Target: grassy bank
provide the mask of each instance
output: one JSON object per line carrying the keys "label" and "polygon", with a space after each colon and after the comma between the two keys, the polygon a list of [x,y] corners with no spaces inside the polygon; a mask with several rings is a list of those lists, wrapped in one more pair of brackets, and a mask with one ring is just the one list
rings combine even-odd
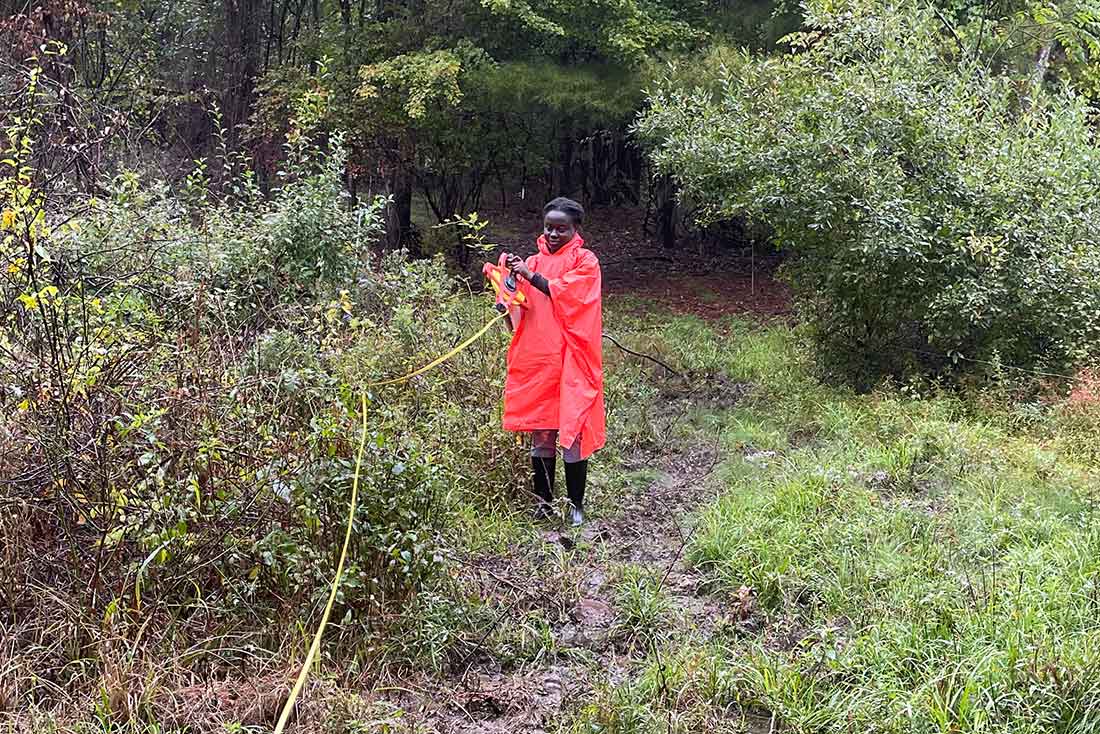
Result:
{"label": "grassy bank", "polygon": [[955,393],[917,396],[895,388],[859,396],[821,385],[810,375],[810,364],[791,332],[732,324],[730,338],[718,341],[684,322],[668,338],[681,340],[683,352],[698,355],[723,346],[708,358],[726,377],[754,385],[746,399],[731,409],[705,409],[693,415],[694,430],[719,436],[728,456],[716,479],[721,497],[694,518],[688,560],[706,578],[705,590],[723,601],[724,613],[713,636],[671,629],[632,681],[605,689],[576,721],[576,731],[694,731],[719,723],[724,730],[869,732],[1082,732],[1100,729],[1100,522],[1095,510],[1100,481],[1089,418],[1096,406],[1036,401],[979,406]]}

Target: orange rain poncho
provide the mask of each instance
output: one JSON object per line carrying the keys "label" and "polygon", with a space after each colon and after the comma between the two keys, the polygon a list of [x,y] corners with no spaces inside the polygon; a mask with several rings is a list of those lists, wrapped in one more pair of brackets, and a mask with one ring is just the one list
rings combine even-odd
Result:
{"label": "orange rain poncho", "polygon": [[504,403],[503,426],[505,430],[521,432],[556,429],[559,433],[559,445],[568,448],[580,435],[582,460],[604,445],[606,436],[602,362],[601,274],[597,257],[585,247],[583,239],[577,236],[552,254],[542,236],[538,241],[539,253],[526,259],[527,267],[546,278],[549,284],[550,297],[520,278],[520,285],[528,301],[513,335],[508,353]]}

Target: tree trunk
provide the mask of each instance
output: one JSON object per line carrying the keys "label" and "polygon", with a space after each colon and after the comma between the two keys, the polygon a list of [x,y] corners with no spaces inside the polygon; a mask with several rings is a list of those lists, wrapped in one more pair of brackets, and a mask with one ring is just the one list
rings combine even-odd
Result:
{"label": "tree trunk", "polygon": [[263,24],[260,17],[260,0],[223,0],[226,25],[227,54],[226,59],[226,85],[222,102],[222,111],[229,133],[231,147],[236,144],[237,128],[246,121],[252,106],[255,82],[258,72],[260,51],[259,31]]}
{"label": "tree trunk", "polygon": [[1045,81],[1049,68],[1050,62],[1050,58],[1055,42],[1052,40],[1046,42],[1039,51],[1036,62],[1032,80],[1033,85],[1038,86],[1042,85]]}
{"label": "tree trunk", "polygon": [[621,148],[619,158],[621,162],[620,167],[621,175],[625,178],[624,185],[625,194],[631,203],[638,205],[641,201],[641,189],[643,166],[642,154],[640,147],[632,142],[625,134],[619,141]]}
{"label": "tree trunk", "polygon": [[352,21],[352,13],[351,0],[340,0],[339,4],[342,29],[345,37],[350,33]]}
{"label": "tree trunk", "polygon": [[353,28],[353,0],[339,0],[339,4],[341,28],[341,49],[344,57],[343,62],[346,66],[352,62],[349,56],[352,44]]}
{"label": "tree trunk", "polygon": [[388,184],[388,190],[391,200],[385,211],[386,227],[386,249],[395,250],[405,246],[415,258],[422,254],[411,223],[411,213],[414,179],[407,165],[400,163],[395,166]]}
{"label": "tree trunk", "polygon": [[675,195],[675,187],[670,176],[661,176],[655,183],[656,189],[656,196],[657,236],[662,246],[667,249],[673,249],[677,246],[676,235],[676,224],[675,217],[677,206]]}
{"label": "tree trunk", "polygon": [[560,141],[559,156],[559,175],[556,195],[569,196],[574,192],[575,184],[573,174],[575,150],[575,143],[571,124],[568,123]]}

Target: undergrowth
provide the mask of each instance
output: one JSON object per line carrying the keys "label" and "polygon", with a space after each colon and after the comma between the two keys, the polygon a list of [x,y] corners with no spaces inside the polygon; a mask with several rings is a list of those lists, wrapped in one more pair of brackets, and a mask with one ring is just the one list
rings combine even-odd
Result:
{"label": "undergrowth", "polygon": [[[505,334],[498,329],[432,375],[404,385],[368,387],[425,363],[484,323],[493,312],[461,282],[447,277],[443,259],[411,262],[400,252],[379,258],[371,249],[380,232],[380,202],[353,203],[342,190],[343,155],[338,138],[325,147],[294,151],[280,189],[262,198],[245,177],[230,195],[215,197],[199,166],[182,197],[132,174],[119,175],[110,194],[70,212],[54,211],[45,195],[29,203],[25,227],[19,211],[0,250],[6,318],[1,328],[0,461],[3,502],[0,509],[0,709],[31,728],[96,719],[106,727],[203,726],[202,701],[229,695],[261,723],[288,688],[288,674],[307,647],[336,565],[353,474],[360,391],[368,391],[369,433],[351,554],[324,652],[348,679],[429,666],[440,670],[463,651],[459,631],[477,603],[453,587],[448,558],[467,546],[467,534],[492,543],[493,533],[468,533],[487,516],[507,518],[525,509],[522,450],[498,428]],[[251,680],[268,693],[257,702],[230,693],[238,682]],[[67,225],[46,235],[42,222],[66,215]]]}
{"label": "undergrowth", "polygon": [[[28,225],[17,216],[2,249],[6,319],[2,327],[0,461],[3,502],[0,517],[0,713],[16,730],[202,731],[266,726],[274,719],[318,621],[339,552],[354,464],[360,391],[368,392],[368,441],[349,562],[321,657],[323,687],[307,698],[305,720],[337,699],[324,691],[419,672],[443,674],[490,648],[519,660],[538,659],[555,645],[544,619],[536,615],[501,630],[485,601],[467,587],[463,571],[471,559],[531,537],[525,447],[499,429],[506,332],[497,328],[436,371],[402,385],[370,386],[426,363],[480,327],[493,314],[485,297],[449,275],[442,259],[411,261],[400,252],[381,257],[372,248],[380,232],[380,202],[355,203],[341,189],[342,152],[338,138],[324,147],[295,149],[280,188],[263,198],[246,176],[219,195],[198,166],[181,195],[127,171],[105,195],[69,212],[44,195],[27,204]],[[660,369],[609,352],[607,392],[611,446],[601,454],[590,485],[595,518],[625,479],[612,468],[625,456],[659,454],[674,422],[661,407]],[[45,235],[40,222],[68,215],[66,228]],[[545,572],[547,583],[563,582],[564,559]]]}
{"label": "undergrowth", "polygon": [[[7,193],[0,263],[0,408],[0,711],[17,731],[252,731],[273,721],[316,624],[336,563],[353,472],[360,392],[368,394],[368,442],[349,563],[315,681],[298,716],[304,730],[340,733],[398,717],[354,693],[407,674],[445,676],[484,656],[515,667],[564,656],[597,664],[554,636],[578,583],[565,542],[535,555],[504,615],[486,598],[503,584],[469,585],[479,562],[538,537],[528,516],[528,465],[523,446],[499,429],[506,332],[496,329],[440,369],[402,385],[373,385],[421,366],[479,328],[493,314],[486,299],[447,274],[443,259],[410,261],[401,253],[375,254],[382,202],[355,202],[342,189],[343,154],[338,136],[321,148],[297,138],[278,189],[262,197],[246,174],[218,195],[198,164],[182,193],[124,171],[102,196],[67,210],[20,173]],[[675,366],[679,373],[606,349],[609,444],[593,464],[589,517],[595,522],[619,512],[618,498],[655,480],[659,459],[701,447],[729,457],[716,473],[728,491],[701,515],[687,553],[716,595],[729,597],[731,614],[711,640],[690,644],[660,574],[653,568],[622,567],[615,585],[616,642],[650,661],[627,685],[609,688],[569,724],[599,731],[695,730],[722,722],[745,726],[759,714],[796,731],[1085,731],[1096,725],[1100,535],[1093,515],[1099,420],[1094,379],[1060,391],[995,382],[984,398],[915,383],[858,396],[818,383],[800,330],[674,316],[627,297],[607,309],[607,329],[639,351]],[[17,156],[30,157],[34,124],[21,131]]]}

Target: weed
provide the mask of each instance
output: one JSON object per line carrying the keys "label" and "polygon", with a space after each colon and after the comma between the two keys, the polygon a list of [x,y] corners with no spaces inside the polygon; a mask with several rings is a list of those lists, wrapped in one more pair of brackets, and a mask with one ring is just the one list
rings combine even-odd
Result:
{"label": "weed", "polygon": [[617,633],[634,644],[649,645],[665,636],[668,628],[670,605],[667,594],[663,587],[659,569],[649,569],[631,565],[623,568],[615,586],[615,606],[619,616]]}

